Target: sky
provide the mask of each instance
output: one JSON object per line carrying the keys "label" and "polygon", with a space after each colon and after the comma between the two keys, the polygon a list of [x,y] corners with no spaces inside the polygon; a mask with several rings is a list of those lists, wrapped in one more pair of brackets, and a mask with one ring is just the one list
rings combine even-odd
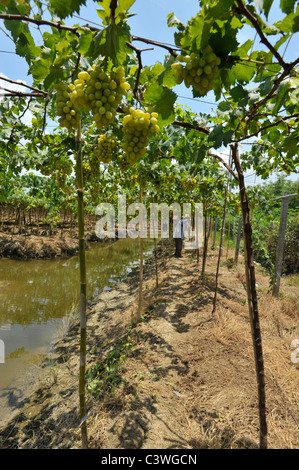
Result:
{"label": "sky", "polygon": [[[174,46],[173,35],[177,28],[167,27],[167,15],[172,12],[184,24],[199,11],[199,0],[136,0],[130,11],[137,14],[129,19],[132,35],[143,37]],[[14,43],[5,32],[2,20],[0,20],[0,74],[14,80],[26,81],[28,85],[32,83],[31,78],[27,76],[27,64],[25,60],[14,54]],[[172,89],[178,94],[177,102],[187,106],[195,112],[214,114],[216,108],[214,95],[212,91],[201,99],[193,99],[191,89],[187,89],[183,84]],[[76,23],[101,26],[101,21],[96,12],[97,4],[91,0],[87,0],[86,6],[82,6],[78,15],[71,19],[67,18],[64,23],[72,25]],[[154,50],[142,52],[142,59],[143,65],[151,65],[158,61],[163,62],[166,51],[156,46]],[[297,44],[293,38],[288,45],[285,56],[286,61],[291,60],[297,57]],[[281,15],[279,8],[280,0],[274,0],[268,22],[272,23],[278,20]],[[252,36],[252,32],[248,29],[241,33],[238,39],[241,44]],[[39,42],[40,34],[33,24],[30,29]],[[140,42],[134,41],[134,45],[142,49],[152,47]],[[255,184],[257,180],[254,175],[246,180],[248,184]],[[0,81],[0,86],[4,83]]]}

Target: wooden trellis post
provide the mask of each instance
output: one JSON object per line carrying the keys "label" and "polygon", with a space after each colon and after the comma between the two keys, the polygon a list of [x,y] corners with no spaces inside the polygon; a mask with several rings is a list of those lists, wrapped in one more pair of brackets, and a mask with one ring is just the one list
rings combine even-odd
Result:
{"label": "wooden trellis post", "polygon": [[259,317],[258,302],[256,288],[255,270],[252,246],[252,229],[250,221],[250,213],[248,200],[244,180],[244,176],[239,157],[239,153],[238,144],[231,145],[233,159],[238,176],[239,188],[241,202],[244,236],[244,257],[247,291],[249,314],[255,361],[258,393],[259,415],[260,427],[259,431],[260,437],[260,449],[267,449],[267,431],[266,408],[265,385],[265,379],[263,353],[261,333]]}
{"label": "wooden trellis post", "polygon": [[242,229],[242,217],[239,217],[238,224],[238,228],[236,244],[235,253],[235,258],[234,262],[236,266],[238,264],[238,260],[240,244]]}

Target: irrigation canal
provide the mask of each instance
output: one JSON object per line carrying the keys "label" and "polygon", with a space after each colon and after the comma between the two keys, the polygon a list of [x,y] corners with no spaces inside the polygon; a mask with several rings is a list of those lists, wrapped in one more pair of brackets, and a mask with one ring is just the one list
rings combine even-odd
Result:
{"label": "irrigation canal", "polygon": [[[53,341],[58,335],[68,314],[79,304],[80,289],[79,276],[79,256],[69,258],[45,260],[45,259],[24,260],[0,259],[0,343],[4,357],[0,358],[0,425],[10,406],[14,409],[21,401],[25,385],[35,380],[34,370],[45,356],[49,354]],[[86,253],[87,277],[88,281],[87,290],[87,298],[92,299],[102,291],[113,287],[115,283],[125,278],[129,271],[135,266],[139,264],[140,254],[139,239],[125,238],[115,242],[99,243],[91,243]],[[144,257],[150,254],[153,248],[153,240],[144,239]]]}

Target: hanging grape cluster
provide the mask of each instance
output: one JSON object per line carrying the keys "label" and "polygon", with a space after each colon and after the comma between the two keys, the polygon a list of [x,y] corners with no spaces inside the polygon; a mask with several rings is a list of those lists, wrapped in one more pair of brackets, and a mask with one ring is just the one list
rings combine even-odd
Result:
{"label": "hanging grape cluster", "polygon": [[88,154],[86,159],[83,163],[83,177],[84,185],[88,182],[100,176],[100,162],[109,163],[112,157],[113,151],[118,141],[112,136],[108,137],[106,133],[99,136],[97,146]]}
{"label": "hanging grape cluster", "polygon": [[191,191],[195,189],[197,182],[195,178],[187,178],[182,181],[182,186],[184,190],[186,190]]}
{"label": "hanging grape cluster", "polygon": [[97,182],[93,182],[92,186],[89,189],[89,191],[91,198],[92,201],[95,205],[99,203],[100,198],[102,194],[102,188],[101,183]]}
{"label": "hanging grape cluster", "polygon": [[145,188],[147,183],[149,179],[149,175],[147,170],[145,168],[140,167],[138,170],[137,181],[140,187]]}
{"label": "hanging grape cluster", "polygon": [[126,81],[124,67],[119,67],[116,71],[107,72],[99,65],[87,71],[83,71],[79,72],[78,77],[74,82],[69,84],[62,82],[54,86],[57,92],[56,97],[56,101],[57,115],[60,116],[59,120],[59,124],[70,131],[78,128],[80,121],[80,110],[83,106],[92,113],[95,122],[98,128],[106,127],[113,122],[118,108],[123,97],[131,87]]}
{"label": "hanging grape cluster", "polygon": [[67,174],[66,174],[59,170],[55,170],[52,174],[51,177],[52,179],[56,184],[58,188],[63,189],[65,186],[67,179]]}
{"label": "hanging grape cluster", "polygon": [[110,137],[106,135],[108,134],[101,134],[98,139],[98,144],[96,152],[99,162],[108,163],[111,161],[113,155],[113,151],[116,146],[117,142],[116,138],[112,136]]}
{"label": "hanging grape cluster", "polygon": [[127,172],[132,165],[132,164],[125,153],[120,153],[118,157],[118,163],[119,169],[123,172]]}
{"label": "hanging grape cluster", "polygon": [[86,100],[85,92],[87,84],[87,83],[90,79],[90,74],[86,71],[82,71],[78,73],[78,77],[74,82],[69,85],[70,93],[70,99],[76,109],[80,110],[79,109],[85,106]]}
{"label": "hanging grape cluster", "polygon": [[123,95],[125,95],[130,86],[125,79],[125,72],[123,67],[119,67],[116,71],[111,71],[111,73],[105,72],[103,68],[100,65],[96,66],[88,72],[90,77],[85,91],[85,102],[86,108],[92,112],[94,120],[98,128],[106,127],[113,122],[118,108],[121,102]]}
{"label": "hanging grape cluster", "polygon": [[[97,173],[99,165],[93,167],[93,169],[91,168],[90,163],[90,159],[87,160],[89,161],[85,161],[82,163],[83,179],[83,186],[87,186],[86,185],[93,177],[97,176]],[[94,173],[96,170],[96,176]]]}
{"label": "hanging grape cluster", "polygon": [[207,45],[200,54],[193,52],[189,55],[177,55],[177,62],[174,62],[171,67],[173,68],[178,84],[183,82],[188,89],[191,85],[202,96],[206,94],[210,90],[214,88],[215,83],[215,79],[218,75],[219,71],[218,67],[220,64],[220,58],[213,52],[212,47]]}
{"label": "hanging grape cluster", "polygon": [[60,117],[58,121],[61,126],[66,127],[69,132],[73,129],[77,129],[79,125],[80,121],[80,112],[77,104],[75,104],[71,97],[72,92],[71,87],[74,87],[76,85],[69,85],[66,82],[62,82],[54,86],[57,91],[56,98],[56,105],[57,115]]}
{"label": "hanging grape cluster", "polygon": [[127,114],[123,117],[124,141],[123,148],[124,154],[120,156],[119,161],[121,167],[125,170],[131,166],[140,158],[145,154],[148,143],[155,133],[161,131],[157,123],[158,114],[154,112],[153,113],[149,113],[142,110],[130,107]]}
{"label": "hanging grape cluster", "polygon": [[73,169],[73,165],[71,161],[67,158],[63,157],[59,158],[53,156],[43,162],[36,165],[36,169],[41,172],[42,175],[46,176],[50,176],[51,178],[61,190],[64,188],[67,180],[67,177],[71,175]]}

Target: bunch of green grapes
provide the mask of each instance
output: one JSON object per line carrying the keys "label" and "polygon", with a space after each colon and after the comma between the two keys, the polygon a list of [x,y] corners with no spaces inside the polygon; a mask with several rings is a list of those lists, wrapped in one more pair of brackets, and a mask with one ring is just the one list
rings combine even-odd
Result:
{"label": "bunch of green grapes", "polygon": [[98,128],[106,127],[113,122],[118,108],[121,102],[123,95],[125,95],[130,87],[129,83],[126,82],[124,68],[120,67],[115,71],[111,71],[111,73],[106,72],[99,64],[87,72],[90,78],[85,89],[85,107],[92,112],[94,120]]}
{"label": "bunch of green grapes", "polygon": [[71,161],[67,159],[58,159],[57,161],[56,159],[55,166],[56,170],[58,170],[62,172],[67,175],[70,175],[72,172],[73,166]]}
{"label": "bunch of green grapes", "polygon": [[145,187],[149,179],[149,176],[147,170],[143,168],[139,168],[138,171],[137,180],[139,185],[143,188]]}
{"label": "bunch of green grapes", "polygon": [[100,162],[96,151],[92,152],[88,155],[88,156],[86,164],[86,169],[88,172],[88,181],[99,176],[100,176]]}
{"label": "bunch of green grapes", "polygon": [[184,81],[186,87],[189,88],[191,85],[201,95],[205,95],[209,90],[213,89],[215,84],[214,80],[218,75],[219,71],[218,67],[221,61],[212,50],[211,46],[207,45],[200,54],[193,52],[189,55],[177,55],[177,61],[171,65],[175,73],[178,85]]}
{"label": "bunch of green grapes", "polygon": [[63,189],[65,186],[67,178],[67,174],[62,170],[58,170],[58,169],[52,173],[51,177],[56,184],[58,188]]}
{"label": "bunch of green grapes", "polygon": [[137,110],[130,106],[128,114],[125,115],[123,119],[124,139],[125,142],[123,146],[124,153],[127,158],[128,163],[132,166],[136,161],[144,155],[148,144],[155,132],[159,132],[160,129],[157,123],[158,114],[154,112],[150,113],[144,111],[140,109]]}
{"label": "bunch of green grapes", "polygon": [[138,176],[137,174],[133,174],[130,179],[132,186],[135,186],[138,181]]}
{"label": "bunch of green grapes", "polygon": [[196,185],[197,182],[195,178],[188,178],[182,181],[182,183],[183,189],[191,191],[195,189]]}
{"label": "bunch of green grapes", "polygon": [[42,175],[47,176],[51,175],[52,171],[51,165],[48,163],[44,162],[44,163],[36,165],[36,168]]}
{"label": "bunch of green grapes", "polygon": [[130,161],[125,153],[118,155],[118,164],[120,171],[124,172],[128,171],[131,166],[131,162]]}
{"label": "bunch of green grapes", "polygon": [[82,163],[83,177],[83,184],[84,186],[92,179],[93,173],[92,169],[91,169],[89,161],[85,162]]}
{"label": "bunch of green grapes", "polygon": [[174,183],[176,180],[176,178],[174,174],[171,174],[166,177],[166,182],[170,184]]}
{"label": "bunch of green grapes", "polygon": [[97,155],[99,160],[100,161],[104,163],[108,163],[112,160],[113,151],[116,146],[117,142],[116,138],[107,136],[107,134],[101,134],[98,139]]}
{"label": "bunch of green grapes", "polygon": [[102,193],[102,188],[100,183],[98,182],[93,182],[92,186],[89,189],[89,191],[91,198],[92,201],[95,205],[98,204]]}
{"label": "bunch of green grapes", "polygon": [[67,128],[69,132],[73,130],[78,128],[80,123],[80,111],[78,105],[71,96],[73,91],[70,89],[76,85],[69,85],[64,82],[62,82],[54,86],[57,91],[56,98],[56,107],[57,115],[61,117],[58,119],[60,125]]}
{"label": "bunch of green grapes", "polygon": [[69,85],[70,93],[70,98],[76,108],[79,109],[85,106],[86,102],[85,91],[88,83],[90,79],[90,74],[86,71],[82,71],[78,73],[78,77],[73,83]]}

